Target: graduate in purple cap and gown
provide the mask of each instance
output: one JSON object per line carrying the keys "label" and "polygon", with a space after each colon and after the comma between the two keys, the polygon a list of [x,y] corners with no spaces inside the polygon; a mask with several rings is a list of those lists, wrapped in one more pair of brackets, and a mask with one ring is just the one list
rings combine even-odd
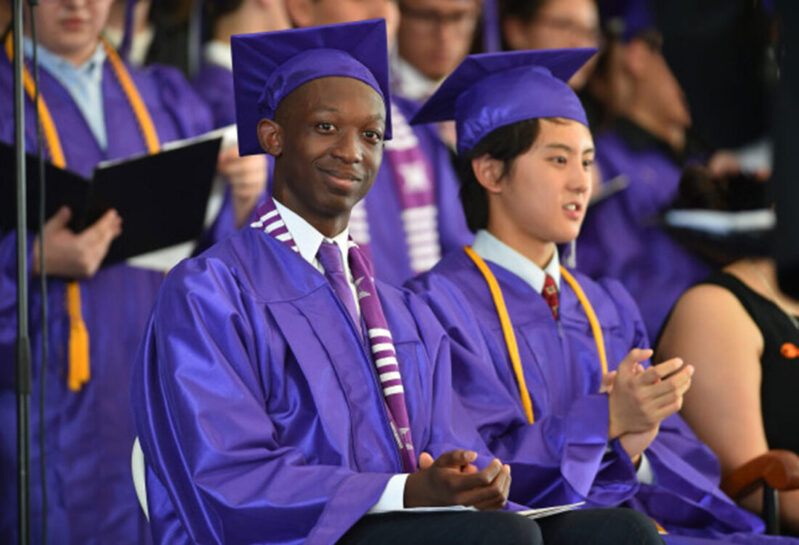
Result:
{"label": "graduate in purple cap and gown", "polygon": [[[28,235],[33,389],[31,400],[31,539],[41,543],[42,509],[39,424],[45,418],[44,448],[46,468],[48,544],[100,543],[133,544],[148,540],[130,476],[130,450],[134,437],[132,416],[127,401],[131,364],[164,273],[120,264],[98,269],[111,241],[125,225],[113,210],[77,236],[68,229],[69,211],[64,208],[46,223],[44,241],[46,251],[48,355],[44,370],[41,366],[42,319],[37,236],[32,232]],[[210,130],[210,114],[177,70],[155,67],[142,71],[129,68],[99,36],[111,1],[78,2],[55,1],[36,6],[38,34],[42,107],[52,119],[52,130],[45,129],[43,147],[46,161],[88,177],[99,161],[157,151],[161,144]],[[0,506],[0,543],[17,542],[16,432],[14,378],[16,323],[16,231],[0,232],[0,382]],[[0,57],[0,140],[13,143],[14,127],[12,91],[11,34],[6,33]],[[36,152],[36,127],[31,95],[25,93],[26,150]],[[40,381],[46,380],[45,413],[40,415]],[[129,77],[132,86],[122,86]]]}
{"label": "graduate in purple cap and gown", "polygon": [[[391,104],[394,138],[386,143],[383,162],[374,185],[366,198],[353,209],[350,225],[352,237],[371,256],[378,279],[398,286],[414,275],[428,270],[445,254],[471,242],[472,238],[457,200],[459,183],[449,151],[432,127],[411,127],[407,121],[419,107],[407,98],[392,96]],[[384,18],[387,22],[389,48],[394,45],[400,17],[397,2],[390,0],[286,0],[286,8],[293,22],[300,27],[356,21],[372,18]]]}
{"label": "graduate in purple cap and gown", "polygon": [[[374,280],[368,256],[350,239],[347,224],[352,206],[368,192],[380,165],[383,140],[392,136],[384,21],[369,21],[234,37],[232,41],[240,150],[249,154],[263,150],[275,156],[274,197],[259,208],[257,221],[195,258],[184,261],[169,273],[154,310],[134,374],[132,405],[144,455],[150,522],[155,540],[162,543],[539,543],[549,535],[558,543],[660,543],[652,523],[628,510],[574,511],[537,522],[497,508],[505,505],[510,482],[509,467],[489,457],[476,429],[459,415],[464,411],[450,389],[449,340],[426,305],[410,293]],[[467,505],[478,509],[435,513],[401,512],[408,507]]]}
{"label": "graduate in purple cap and gown", "polygon": [[590,195],[594,147],[583,108],[566,81],[595,53],[594,49],[564,49],[469,56],[413,119],[417,123],[456,119],[459,152],[474,174],[463,182],[462,197],[468,223],[477,233],[473,246],[445,257],[435,268],[407,284],[429,303],[452,340],[453,384],[467,410],[466,419],[475,422],[492,452],[512,466],[511,500],[531,506],[582,501],[594,506],[628,506],[646,514],[668,531],[667,543],[693,543],[697,537],[726,542],[759,543],[773,540],[762,535],[763,522],[738,507],[719,490],[719,462],[676,414],[694,369],[675,359],[650,367],[647,334],[634,301],[616,280],[595,280],[562,266],[556,244],[570,243],[578,234]]}
{"label": "graduate in purple cap and gown", "polygon": [[579,270],[594,278],[608,276],[620,280],[638,304],[650,339],[656,339],[670,310],[684,291],[710,274],[711,268],[706,262],[686,249],[657,225],[659,216],[668,209],[677,196],[681,171],[686,162],[697,157],[688,138],[691,117],[681,88],[662,54],[662,37],[656,29],[648,2],[643,0],[624,0],[615,7],[600,1],[600,13],[605,21],[614,20],[621,29],[617,36],[612,36],[603,53],[605,60],[594,77],[614,92],[603,100],[604,105],[615,119],[610,127],[598,133],[596,139],[596,160],[604,182],[623,176],[628,183],[627,188],[590,208],[578,243]]}

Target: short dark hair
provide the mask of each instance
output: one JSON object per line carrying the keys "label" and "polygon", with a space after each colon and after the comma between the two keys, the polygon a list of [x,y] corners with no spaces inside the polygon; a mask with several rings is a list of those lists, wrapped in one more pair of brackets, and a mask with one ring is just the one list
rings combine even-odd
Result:
{"label": "short dark hair", "polygon": [[473,232],[487,228],[488,218],[488,203],[486,190],[478,181],[472,168],[472,160],[487,154],[492,158],[503,161],[503,177],[509,173],[515,159],[531,148],[540,131],[539,119],[529,119],[500,127],[483,137],[474,148],[459,158],[459,165],[461,182],[460,197],[469,229]]}
{"label": "short dark hair", "polygon": [[537,16],[540,9],[551,0],[500,0],[499,4],[500,16],[502,20],[509,17],[514,17],[525,23],[531,22]]}

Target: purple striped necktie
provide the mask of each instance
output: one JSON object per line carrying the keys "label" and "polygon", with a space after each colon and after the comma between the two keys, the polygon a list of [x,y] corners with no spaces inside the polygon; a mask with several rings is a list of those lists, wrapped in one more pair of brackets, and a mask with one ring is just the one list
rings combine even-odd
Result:
{"label": "purple striped necktie", "polygon": [[[415,451],[412,440],[404,391],[395,349],[389,328],[383,312],[374,281],[371,263],[351,238],[348,242],[348,259],[354,279],[361,311],[366,325],[372,362],[375,366],[383,396],[391,429],[400,454],[403,471],[411,473],[417,470]],[[270,197],[258,210],[256,214],[257,220],[250,226],[278,239],[298,253],[300,252]],[[345,284],[341,293],[334,285],[332,287],[349,311],[348,300],[353,302],[350,289],[345,277]],[[349,299],[341,296],[344,291],[349,295]],[[355,324],[359,323],[355,312]],[[322,258],[318,256],[323,266]]]}
{"label": "purple striped necktie", "polygon": [[341,254],[337,245],[331,242],[323,241],[321,244],[317,254],[317,258],[324,269],[325,276],[339,298],[347,309],[357,329],[360,329],[360,321],[353,293],[351,289],[342,263]]}

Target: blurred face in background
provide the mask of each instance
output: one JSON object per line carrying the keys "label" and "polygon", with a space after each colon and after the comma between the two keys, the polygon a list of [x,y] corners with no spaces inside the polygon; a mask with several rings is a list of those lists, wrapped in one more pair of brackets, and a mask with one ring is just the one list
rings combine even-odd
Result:
{"label": "blurred face in background", "polygon": [[286,8],[291,19],[298,27],[316,26],[359,21],[368,19],[381,18],[386,20],[388,42],[389,48],[393,46],[396,37],[399,20],[399,12],[397,0],[286,0]]}
{"label": "blurred face in background", "polygon": [[[36,8],[36,26],[38,42],[51,52],[60,56],[77,66],[86,61],[94,52],[97,46],[100,34],[107,20],[112,0],[42,0]],[[26,20],[26,34],[30,33],[28,23]]]}
{"label": "blurred face in background", "polygon": [[479,0],[399,0],[401,19],[398,36],[399,55],[430,80],[436,81],[450,74],[469,52],[479,15],[480,5]]}
{"label": "blurred face in background", "polygon": [[[588,47],[599,47],[601,35],[598,10],[594,0],[547,0],[536,12],[530,20],[524,21],[514,16],[507,16],[503,22],[503,34],[509,46],[514,50],[531,49],[550,49]],[[583,88],[596,65],[596,57],[580,69],[569,81],[571,87],[577,90]]]}

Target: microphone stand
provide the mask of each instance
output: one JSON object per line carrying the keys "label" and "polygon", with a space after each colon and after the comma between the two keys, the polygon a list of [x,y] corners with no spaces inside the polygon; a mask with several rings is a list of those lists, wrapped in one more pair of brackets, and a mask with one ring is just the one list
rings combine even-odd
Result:
{"label": "microphone stand", "polygon": [[28,545],[30,541],[30,514],[29,510],[30,496],[29,480],[30,460],[30,432],[31,354],[28,317],[26,185],[24,97],[23,78],[24,55],[23,46],[23,12],[24,0],[13,0],[14,84],[15,144],[16,161],[17,211],[17,314],[16,371],[17,417],[18,503],[19,545]]}

